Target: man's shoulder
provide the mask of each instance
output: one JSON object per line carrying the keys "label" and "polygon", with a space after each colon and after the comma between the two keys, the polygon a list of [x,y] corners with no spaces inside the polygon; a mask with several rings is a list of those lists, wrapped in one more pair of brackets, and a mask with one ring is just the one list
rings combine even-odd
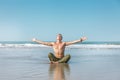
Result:
{"label": "man's shoulder", "polygon": [[66,44],[66,42],[61,42],[64,44]]}
{"label": "man's shoulder", "polygon": [[[52,44],[56,44],[56,42],[51,42]],[[62,44],[66,44],[66,42],[62,42]]]}

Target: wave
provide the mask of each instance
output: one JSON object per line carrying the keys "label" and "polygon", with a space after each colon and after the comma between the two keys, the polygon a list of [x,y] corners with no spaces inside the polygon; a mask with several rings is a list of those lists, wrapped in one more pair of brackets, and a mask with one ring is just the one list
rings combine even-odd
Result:
{"label": "wave", "polygon": [[0,44],[0,48],[8,48],[6,47],[10,48],[9,47],[11,48],[14,47],[12,48],[16,47],[14,48],[27,47],[46,47],[48,46],[37,44]]}
{"label": "wave", "polygon": [[[115,48],[116,49],[120,49],[120,45],[112,44],[75,44],[73,45],[67,46],[67,48],[73,48],[84,49],[82,48],[89,49],[98,49],[96,48],[101,49],[107,49],[105,48],[110,49],[114,48],[113,49]],[[45,47],[49,48],[49,47],[44,45],[38,44],[24,43],[26,44],[2,44],[1,42],[0,47],[1,48],[37,48],[35,47],[41,48],[45,48],[43,47],[47,48]]]}
{"label": "wave", "polygon": [[113,45],[103,44],[84,44],[80,45],[73,45],[68,47],[73,48],[80,48],[93,49],[118,49],[116,48],[120,49],[120,45],[115,45],[111,44]]}

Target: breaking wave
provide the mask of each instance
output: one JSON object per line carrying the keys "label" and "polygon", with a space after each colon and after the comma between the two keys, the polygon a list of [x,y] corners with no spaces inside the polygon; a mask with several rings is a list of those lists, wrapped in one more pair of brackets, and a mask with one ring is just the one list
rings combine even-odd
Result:
{"label": "breaking wave", "polygon": [[[85,48],[90,49],[94,49],[98,48],[103,49],[109,49],[114,48],[112,49],[117,48],[119,49],[120,47],[120,43],[119,45],[117,44],[75,44],[73,45],[67,46],[67,48],[83,48],[87,49]],[[27,43],[23,44],[6,44],[0,43],[0,48],[36,48],[36,47],[40,48],[44,47],[42,48],[47,47],[49,48],[49,47],[44,45],[38,44]]]}

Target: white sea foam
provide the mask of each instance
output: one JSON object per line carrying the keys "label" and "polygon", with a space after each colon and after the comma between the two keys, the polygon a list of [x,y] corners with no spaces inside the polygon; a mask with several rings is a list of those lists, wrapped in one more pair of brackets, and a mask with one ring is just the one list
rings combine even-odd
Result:
{"label": "white sea foam", "polygon": [[101,44],[83,44],[79,45],[72,45],[68,47],[73,48],[89,48],[87,49],[91,48],[90,49],[98,48],[103,49],[101,48],[105,49],[103,48],[109,48],[107,49],[112,48],[120,48],[120,45],[113,45]]}
{"label": "white sea foam", "polygon": [[[92,49],[98,49],[96,48],[100,49],[98,48],[103,49],[110,49],[114,48],[112,49],[116,48],[119,49],[120,47],[120,45],[112,44],[74,44],[76,45],[67,46],[67,48],[81,48],[79,49],[83,48]],[[26,43],[24,44],[0,44],[0,48],[23,48],[21,47],[25,48],[38,47],[44,47],[42,48],[47,47],[49,47],[44,45],[38,44]]]}
{"label": "white sea foam", "polygon": [[19,48],[24,47],[48,47],[43,45],[37,44],[0,44],[0,48],[10,48],[8,47],[13,48],[18,48],[21,47]]}

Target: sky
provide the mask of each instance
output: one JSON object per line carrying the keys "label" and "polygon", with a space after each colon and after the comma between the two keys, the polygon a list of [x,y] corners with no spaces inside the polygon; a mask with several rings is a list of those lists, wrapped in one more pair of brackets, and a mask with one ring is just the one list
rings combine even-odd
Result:
{"label": "sky", "polygon": [[120,41],[120,0],[0,0],[0,41],[29,41],[34,37],[41,40],[46,41],[53,41],[56,39],[56,35],[60,32],[63,36],[63,40],[68,41],[79,39],[83,36],[85,36],[89,39],[86,41]]}

